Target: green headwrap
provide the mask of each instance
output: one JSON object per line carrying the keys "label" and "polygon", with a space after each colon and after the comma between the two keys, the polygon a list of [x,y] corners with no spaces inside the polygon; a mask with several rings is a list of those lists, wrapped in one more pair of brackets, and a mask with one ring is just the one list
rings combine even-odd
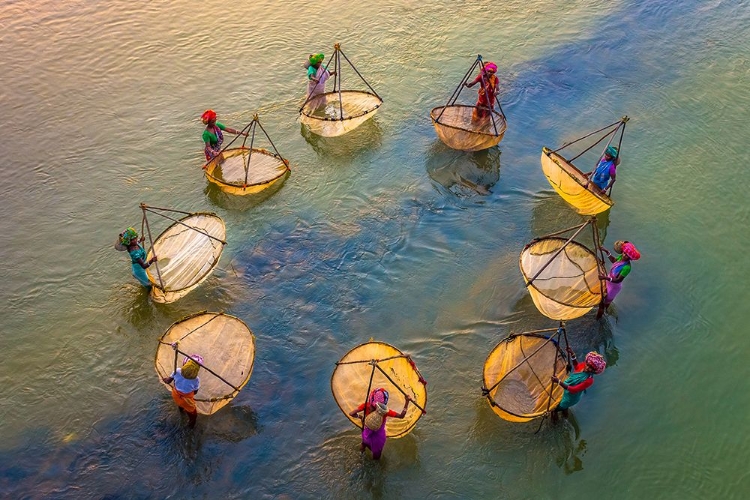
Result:
{"label": "green headwrap", "polygon": [[614,158],[617,157],[618,153],[618,151],[617,147],[613,146],[608,146],[606,150],[606,154],[607,154]]}
{"label": "green headwrap", "polygon": [[310,64],[313,65],[321,64],[325,57],[323,53],[319,53],[312,55],[309,59]]}
{"label": "green headwrap", "polygon": [[134,227],[129,227],[121,234],[120,238],[120,242],[124,245],[128,245],[134,240],[138,238],[138,234]]}

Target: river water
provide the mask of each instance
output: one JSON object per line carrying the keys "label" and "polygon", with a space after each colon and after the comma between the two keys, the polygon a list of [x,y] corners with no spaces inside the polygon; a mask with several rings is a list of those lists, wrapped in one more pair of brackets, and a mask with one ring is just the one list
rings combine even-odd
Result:
{"label": "river water", "polygon": [[[3,55],[0,94],[4,130],[0,220],[3,274],[0,362],[0,496],[12,498],[566,498],[596,495],[611,498],[746,498],[750,491],[746,335],[743,273],[731,267],[749,245],[747,124],[750,40],[750,10],[740,1],[409,2],[405,1],[161,2],[17,0],[0,5]],[[530,302],[518,268],[518,253],[530,239],[583,221],[551,190],[538,165],[541,146],[556,146],[629,114],[613,210],[598,222],[609,246],[618,238],[634,241],[642,253],[607,319],[597,323],[592,313],[567,325],[577,352],[600,349],[610,364],[565,423],[512,424],[496,417],[480,393],[483,360],[495,344],[511,332],[554,326]],[[255,370],[249,384],[231,404],[189,431],[153,371],[157,340],[172,322],[200,310],[225,311],[244,319],[258,337]],[[372,337],[411,353],[429,384],[429,412],[406,438],[389,441],[380,464],[358,454],[359,432],[344,418],[330,394],[329,379],[335,363],[346,351]],[[140,222],[139,202],[191,211],[213,210],[227,222],[228,242],[219,269],[199,289],[171,305],[155,305],[131,277],[127,257],[111,249],[116,233]],[[276,193],[253,201],[233,199],[208,187],[201,170],[200,114],[210,106],[228,126],[242,128],[257,111],[280,152],[291,161],[292,174]],[[330,140],[311,136],[295,120],[305,84],[304,58],[314,50],[330,54],[336,41],[386,102],[374,119],[346,136]],[[497,149],[473,154],[452,151],[438,141],[429,119],[430,108],[443,104],[478,53],[498,64],[508,131]],[[462,176],[491,190],[483,195],[456,181]]]}

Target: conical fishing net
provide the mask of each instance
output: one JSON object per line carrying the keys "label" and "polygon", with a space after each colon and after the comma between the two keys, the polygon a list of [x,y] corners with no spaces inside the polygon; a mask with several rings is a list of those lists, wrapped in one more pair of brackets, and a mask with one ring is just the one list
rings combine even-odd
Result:
{"label": "conical fishing net", "polygon": [[546,237],[534,241],[523,250],[520,256],[520,268],[534,303],[541,313],[554,320],[567,320],[579,317],[598,305],[602,299],[602,283],[598,277],[602,269],[601,264],[594,253],[582,244],[557,237]]}
{"label": "conical fishing net", "polygon": [[558,154],[544,148],[541,158],[542,169],[547,179],[557,193],[581,215],[595,215],[605,211],[612,207],[614,202],[585,177],[581,171]]}
{"label": "conical fishing net", "polygon": [[383,101],[376,95],[363,91],[343,90],[339,92],[330,92],[318,95],[306,102],[301,110],[300,121],[309,127],[311,132],[324,137],[332,137],[342,135],[356,128],[375,114]]}
{"label": "conical fishing net", "polygon": [[[221,313],[198,313],[174,323],[160,339],[155,358],[155,369],[160,379],[171,376],[183,363],[185,356],[200,355],[203,359],[202,366],[199,371],[200,387],[195,396],[198,412],[207,415],[215,412],[230,402],[249,381],[253,369],[255,352],[255,337],[245,323],[235,317]],[[164,385],[171,391],[171,385]]]}
{"label": "conical fishing net", "polygon": [[[325,137],[333,137],[345,134],[356,128],[369,119],[373,117],[383,102],[379,95],[365,79],[341,49],[339,44],[334,44],[334,52],[325,67],[326,72],[333,61],[333,91],[308,95],[299,111],[301,123],[307,126],[312,133]],[[342,73],[344,68],[341,60],[342,56],[349,66],[369,91],[355,89],[350,87],[345,89],[342,85]]]}
{"label": "conical fishing net", "polygon": [[154,302],[165,303],[173,302],[183,297],[195,288],[208,277],[218,263],[225,244],[226,232],[223,220],[213,213],[194,213],[177,220],[156,238],[148,252],[149,259],[155,255],[159,260],[146,270],[148,277],[152,284],[151,295]]}
{"label": "conical fishing net", "polygon": [[492,118],[488,117],[474,121],[472,117],[475,106],[454,104],[447,106],[436,107],[431,111],[430,115],[437,134],[441,141],[451,148],[466,151],[476,151],[486,149],[497,145],[503,138],[507,125],[504,116],[492,109]]}
{"label": "conical fishing net", "polygon": [[413,401],[408,408],[404,419],[388,418],[386,422],[386,436],[397,438],[408,434],[423,414],[427,401],[426,384],[411,358],[389,344],[372,341],[352,349],[337,363],[331,378],[331,388],[338,406],[351,422],[362,429],[362,419],[352,417],[348,414],[353,411],[360,405],[366,402],[371,391],[382,387],[390,393],[388,408],[398,412],[402,411],[405,402],[405,395],[409,395]]}
{"label": "conical fishing net", "polygon": [[483,374],[483,394],[487,397],[494,412],[505,420],[516,422],[525,422],[544,415],[548,411],[555,408],[562,398],[563,388],[551,381],[552,375],[564,380],[567,373],[567,361],[556,340],[532,333],[523,333],[510,336],[499,343],[490,353],[484,365]]}
{"label": "conical fishing net", "polygon": [[[223,192],[234,195],[246,195],[258,193],[284,180],[290,171],[288,161],[282,157],[261,124],[257,113],[251,122],[241,130],[241,134],[236,137],[221,150],[221,154],[204,165],[205,174],[208,180],[218,186]],[[265,136],[273,151],[255,146],[256,137],[258,127]],[[243,137],[241,145],[237,147],[232,147],[239,137]],[[251,137],[249,147],[245,146],[248,137]]]}
{"label": "conical fishing net", "polygon": [[[601,190],[575,166],[573,162],[601,142],[608,138],[609,140],[604,147],[604,151],[611,145],[619,130],[620,134],[617,148],[618,152],[617,157],[621,155],[625,125],[630,119],[625,115],[621,120],[566,144],[554,151],[544,147],[542,151],[541,162],[543,173],[555,191],[581,215],[594,215],[604,212],[613,206],[614,202],[610,197],[611,189],[607,193]],[[591,136],[607,129],[611,129],[600,138],[577,155],[567,159],[558,152]],[[591,171],[595,168],[593,164]]]}

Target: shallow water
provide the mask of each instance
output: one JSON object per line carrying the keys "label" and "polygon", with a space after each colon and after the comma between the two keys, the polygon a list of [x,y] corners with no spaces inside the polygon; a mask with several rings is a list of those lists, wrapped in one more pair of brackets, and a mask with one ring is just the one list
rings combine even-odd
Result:
{"label": "shallow water", "polygon": [[[202,3],[62,2],[20,0],[0,7],[5,65],[0,81],[5,179],[0,207],[5,285],[0,293],[6,312],[0,320],[0,381],[6,390],[0,406],[0,490],[9,497],[94,498],[198,497],[209,498],[548,498],[598,494],[618,498],[745,498],[750,490],[746,461],[750,440],[744,429],[750,404],[741,394],[749,352],[742,304],[748,293],[732,264],[748,246],[746,115],[750,44],[750,13],[743,2],[566,2],[554,7],[538,0],[470,3],[381,1],[361,4],[305,2]],[[618,238],[636,242],[642,254],[606,322],[587,316],[567,324],[576,351],[605,350],[610,368],[574,409],[574,419],[558,426],[506,423],[495,416],[480,394],[482,362],[495,344],[512,331],[549,327],[524,290],[517,255],[530,239],[582,220],[549,187],[538,164],[541,146],[556,146],[625,115],[630,115],[612,213],[599,220],[608,245]],[[152,368],[157,339],[173,321],[202,309],[226,311],[245,320],[258,337],[254,377],[233,403],[188,431]],[[330,397],[329,380],[336,359],[371,336],[411,353],[429,384],[429,413],[407,437],[389,441],[381,464],[359,456],[357,435]],[[215,210],[226,222],[229,240],[218,271],[198,289],[174,304],[156,305],[131,277],[127,258],[111,249],[116,233],[140,220],[139,202],[188,210]],[[256,112],[293,171],[282,187],[254,200],[234,199],[208,186],[201,172],[200,115],[209,106],[231,127],[243,127]],[[309,134],[296,120],[305,82],[301,64],[311,51],[329,52],[336,41],[385,101],[375,118],[344,137],[327,139]],[[443,104],[478,52],[499,65],[508,130],[498,149],[475,153],[454,152],[437,141],[428,110]]]}

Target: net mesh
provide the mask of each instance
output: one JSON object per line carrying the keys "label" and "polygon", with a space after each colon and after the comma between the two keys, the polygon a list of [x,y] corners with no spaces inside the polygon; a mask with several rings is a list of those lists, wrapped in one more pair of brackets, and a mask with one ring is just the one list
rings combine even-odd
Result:
{"label": "net mesh", "polygon": [[[155,369],[160,379],[171,376],[177,367],[181,367],[184,356],[197,354],[203,357],[203,368],[199,370],[200,387],[195,396],[198,413],[209,415],[215,412],[230,402],[248,382],[253,369],[255,352],[255,338],[250,329],[238,318],[221,313],[200,313],[179,321],[172,325],[162,337],[156,352]],[[176,359],[174,349],[170,344],[176,342],[179,352]],[[170,391],[172,386],[164,384]]]}
{"label": "net mesh", "polygon": [[[572,241],[565,245],[566,239],[554,237],[547,237],[533,242],[523,250],[520,256],[520,268],[526,282],[538,275],[528,287],[532,300],[541,313],[554,320],[568,320],[582,316],[600,303],[602,296],[602,283],[599,278],[600,264],[595,254],[579,243]],[[554,254],[563,247],[565,248],[557,255]]]}
{"label": "net mesh", "polygon": [[331,377],[331,388],[338,406],[351,422],[358,427],[362,428],[362,420],[348,415],[368,399],[368,389],[385,388],[389,393],[388,408],[400,412],[405,403],[405,394],[409,395],[416,404],[410,404],[404,419],[388,418],[386,422],[386,433],[388,437],[398,438],[408,434],[423,414],[419,407],[426,409],[427,398],[426,385],[420,381],[421,377],[409,358],[396,348],[388,344],[380,342],[370,342],[352,349],[338,363]]}
{"label": "net mesh", "polygon": [[377,96],[369,92],[349,90],[343,90],[340,92],[330,92],[316,96],[306,103],[301,111],[300,121],[309,127],[311,132],[324,137],[331,137],[343,135],[356,128],[375,114],[383,101]]}
{"label": "net mesh", "polygon": [[496,145],[502,140],[507,126],[504,117],[496,111],[492,110],[494,121],[489,117],[473,121],[474,106],[466,105],[450,105],[443,107],[437,107],[432,110],[430,115],[437,134],[441,141],[451,148],[466,151],[476,151],[486,149]]}
{"label": "net mesh", "polygon": [[561,379],[566,377],[567,363],[557,345],[552,341],[540,335],[530,334],[519,334],[501,341],[490,353],[484,365],[483,374],[484,387],[488,389],[487,397],[494,412],[505,420],[516,422],[525,422],[543,415],[550,409],[555,408],[562,398],[563,390],[559,385],[550,382],[553,375]]}
{"label": "net mesh", "polygon": [[224,221],[213,213],[199,213],[186,216],[173,224],[157,237],[148,253],[148,258],[157,255],[158,261],[146,270],[152,284],[151,295],[154,302],[165,303],[173,302],[186,295],[208,277],[217,264],[223,250],[226,233]]}
{"label": "net mesh", "polygon": [[556,192],[581,215],[595,215],[605,211],[613,206],[613,201],[585,177],[582,172],[560,155],[544,148],[541,158],[542,169],[547,179]]}
{"label": "net mesh", "polygon": [[243,147],[223,150],[223,161],[212,160],[206,166],[206,174],[207,178],[225,192],[236,195],[254,194],[264,190],[282,180],[289,169],[283,158],[267,150],[260,148],[247,148]]}

